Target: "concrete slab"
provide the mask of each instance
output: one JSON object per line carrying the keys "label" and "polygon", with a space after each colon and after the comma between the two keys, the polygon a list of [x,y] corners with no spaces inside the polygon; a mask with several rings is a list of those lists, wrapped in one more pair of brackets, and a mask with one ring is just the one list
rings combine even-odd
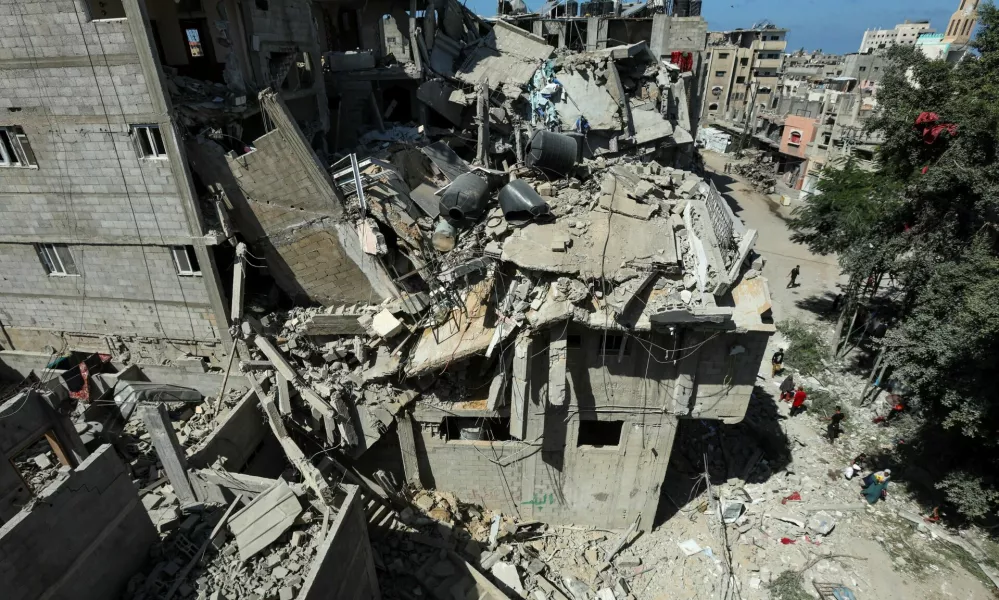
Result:
{"label": "concrete slab", "polygon": [[244,561],[253,556],[278,539],[294,523],[295,519],[303,510],[301,504],[288,484],[280,479],[275,485],[255,498],[250,504],[232,516],[229,522],[229,526],[239,549],[240,559]]}

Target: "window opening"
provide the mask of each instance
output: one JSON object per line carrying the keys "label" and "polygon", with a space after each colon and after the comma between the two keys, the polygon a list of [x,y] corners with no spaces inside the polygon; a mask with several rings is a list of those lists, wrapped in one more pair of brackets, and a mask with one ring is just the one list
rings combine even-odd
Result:
{"label": "window opening", "polygon": [[577,438],[577,447],[587,446],[598,447],[618,446],[620,444],[624,422],[622,421],[609,421],[587,420],[580,419],[579,424],[579,428]]}

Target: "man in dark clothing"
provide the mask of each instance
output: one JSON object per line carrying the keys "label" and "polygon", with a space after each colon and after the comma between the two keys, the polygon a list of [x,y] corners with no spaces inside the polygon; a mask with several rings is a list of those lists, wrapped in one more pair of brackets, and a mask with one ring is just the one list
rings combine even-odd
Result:
{"label": "man in dark clothing", "polygon": [[845,415],[841,411],[841,407],[836,405],[835,412],[829,417],[822,420],[831,421],[827,428],[827,433],[830,443],[834,443],[838,436],[842,433],[841,422],[845,419]]}
{"label": "man in dark clothing", "polygon": [[841,294],[837,294],[832,304],[830,311],[831,313],[835,313],[839,309],[843,299],[843,295]]}
{"label": "man in dark clothing", "polygon": [[792,288],[797,286],[796,280],[800,273],[800,265],[796,265],[790,272],[790,280],[786,288]]}
{"label": "man in dark clothing", "polygon": [[795,385],[792,375],[788,375],[782,382],[780,386],[781,398],[782,401],[790,401],[794,395]]}
{"label": "man in dark clothing", "polygon": [[778,373],[782,370],[782,365],[784,358],[784,349],[778,349],[772,356],[772,377],[776,377]]}

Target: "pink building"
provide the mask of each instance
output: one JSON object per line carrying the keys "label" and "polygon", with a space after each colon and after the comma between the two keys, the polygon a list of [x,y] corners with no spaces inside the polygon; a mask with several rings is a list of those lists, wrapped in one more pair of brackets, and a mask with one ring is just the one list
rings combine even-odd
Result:
{"label": "pink building", "polygon": [[815,140],[817,128],[817,120],[801,116],[787,116],[785,122],[780,147],[780,153],[800,158],[805,158],[808,144]]}

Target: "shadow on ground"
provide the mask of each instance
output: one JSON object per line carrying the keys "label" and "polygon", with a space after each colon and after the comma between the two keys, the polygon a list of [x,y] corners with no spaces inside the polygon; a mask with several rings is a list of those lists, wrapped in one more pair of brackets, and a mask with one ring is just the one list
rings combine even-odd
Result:
{"label": "shadow on ground", "polygon": [[715,421],[685,419],[681,420],[663,486],[654,526],[659,526],[683,511],[696,510],[697,503],[684,507],[690,501],[704,494],[706,488],[703,476],[705,468],[704,457],[706,452],[711,485],[722,484],[733,478],[743,479],[748,483],[765,483],[773,475],[782,471],[791,461],[790,441],[781,425],[782,418],[779,414],[775,398],[769,390],[759,385],[754,388],[744,420],[738,424],[728,425]]}
{"label": "shadow on ground", "polygon": [[823,322],[835,323],[838,316],[838,311],[834,311],[833,308],[837,293],[830,291],[829,291],[799,299],[795,301],[795,306],[801,310],[810,312]]}

